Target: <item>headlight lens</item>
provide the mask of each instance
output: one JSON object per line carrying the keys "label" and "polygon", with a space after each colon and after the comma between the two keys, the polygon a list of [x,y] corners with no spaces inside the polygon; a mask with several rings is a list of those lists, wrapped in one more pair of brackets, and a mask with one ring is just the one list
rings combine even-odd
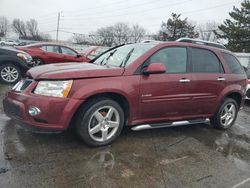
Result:
{"label": "headlight lens", "polygon": [[68,80],[66,81],[39,81],[38,84],[35,89],[34,93],[37,94],[46,96],[61,97],[67,97],[70,91],[71,87],[73,83],[73,80]]}
{"label": "headlight lens", "polygon": [[29,54],[25,53],[17,53],[17,56],[23,60],[29,62],[33,61],[32,60],[32,58]]}

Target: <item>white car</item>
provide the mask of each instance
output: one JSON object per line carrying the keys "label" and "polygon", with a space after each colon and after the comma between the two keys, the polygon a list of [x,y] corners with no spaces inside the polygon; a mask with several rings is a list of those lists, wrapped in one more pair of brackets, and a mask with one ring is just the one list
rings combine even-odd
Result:
{"label": "white car", "polygon": [[246,99],[249,100],[250,100],[250,69],[243,66],[246,73],[249,81],[248,84],[246,91],[247,91],[246,94]]}
{"label": "white car", "polygon": [[4,40],[0,41],[0,45],[2,46],[7,45],[11,46],[18,45],[16,41],[12,40],[7,40],[3,41]]}
{"label": "white car", "polygon": [[248,100],[250,100],[250,80],[249,78],[249,83],[247,87],[246,98]]}

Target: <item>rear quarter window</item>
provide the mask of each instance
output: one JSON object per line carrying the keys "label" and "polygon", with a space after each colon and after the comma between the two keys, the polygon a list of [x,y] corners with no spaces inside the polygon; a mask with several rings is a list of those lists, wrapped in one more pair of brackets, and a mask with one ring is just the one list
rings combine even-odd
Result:
{"label": "rear quarter window", "polygon": [[222,65],[221,64],[218,58],[212,51],[204,49],[197,48],[193,48],[191,49],[192,63],[192,72],[197,73],[222,73],[223,71]]}
{"label": "rear quarter window", "polygon": [[245,72],[243,68],[237,58],[232,55],[227,53],[223,53],[223,55],[228,66],[232,73],[237,74],[245,74]]}

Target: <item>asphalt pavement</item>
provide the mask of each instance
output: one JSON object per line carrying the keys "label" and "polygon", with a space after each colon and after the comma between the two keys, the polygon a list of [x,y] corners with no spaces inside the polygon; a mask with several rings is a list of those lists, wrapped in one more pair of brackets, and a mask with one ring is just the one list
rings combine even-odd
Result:
{"label": "asphalt pavement", "polygon": [[[99,148],[90,148],[86,146],[70,131],[57,134],[37,134],[24,129],[5,116],[0,104],[0,188],[53,187],[61,187],[65,188],[80,187],[115,187],[146,187],[150,188],[157,187],[169,187],[173,188],[188,187],[211,187],[226,188],[231,187],[250,188],[250,103],[247,103],[239,113],[238,118],[235,124],[230,130],[224,131],[217,130],[208,124],[201,124],[150,130],[135,132],[126,127],[119,138],[112,145]],[[2,100],[4,94],[11,86],[0,85],[0,99]]]}

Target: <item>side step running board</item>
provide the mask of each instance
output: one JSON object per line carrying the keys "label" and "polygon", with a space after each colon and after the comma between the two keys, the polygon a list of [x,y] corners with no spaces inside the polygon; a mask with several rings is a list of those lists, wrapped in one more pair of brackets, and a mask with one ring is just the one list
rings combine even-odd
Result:
{"label": "side step running board", "polygon": [[207,117],[207,119],[201,119],[185,121],[179,121],[168,123],[163,123],[147,124],[137,125],[131,128],[134,131],[138,131],[148,129],[162,128],[178,126],[194,124],[204,123],[208,123],[210,121]]}

